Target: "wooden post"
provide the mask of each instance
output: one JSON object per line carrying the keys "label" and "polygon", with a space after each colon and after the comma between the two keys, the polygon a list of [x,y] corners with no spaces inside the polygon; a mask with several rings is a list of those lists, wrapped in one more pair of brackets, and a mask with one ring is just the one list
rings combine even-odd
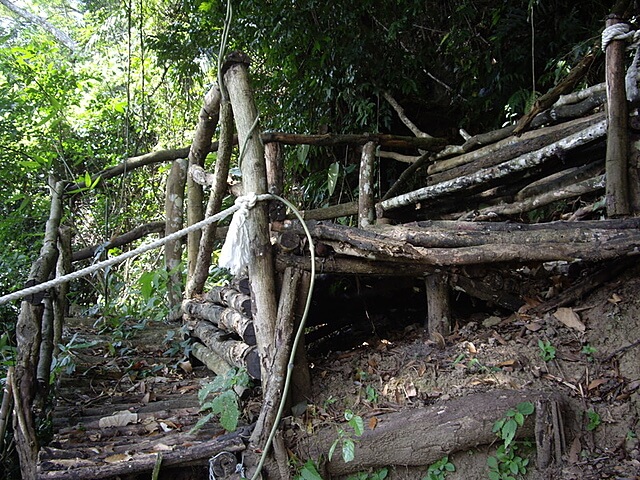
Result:
{"label": "wooden post", "polygon": [[[37,389],[37,371],[41,342],[41,327],[44,308],[42,303],[43,295],[33,295],[22,301],[16,328],[17,351],[15,369],[15,383],[13,387],[15,419],[14,426],[14,436],[19,457],[22,478],[36,478],[36,466],[39,447],[36,429],[38,412],[34,411],[36,405],[42,405],[43,401],[40,397],[46,398],[46,393]],[[61,200],[64,188],[63,183],[50,181],[51,195],[50,217],[47,221],[43,245],[38,258],[31,267],[28,284],[38,284],[48,280],[55,267],[58,253],[57,246],[58,231],[62,215],[62,204]]]}
{"label": "wooden post", "polygon": [[[275,142],[265,143],[265,155],[268,191],[273,194],[278,195],[282,195],[284,182],[284,157],[282,144]],[[269,215],[270,221],[284,221],[286,214],[286,207],[281,201],[272,201],[269,205]]]}
{"label": "wooden post", "polygon": [[[183,228],[183,219],[185,184],[187,180],[187,169],[188,165],[186,159],[177,159],[173,163],[167,179],[165,202],[165,214],[166,218],[165,235],[169,235]],[[177,308],[181,303],[182,299],[182,282],[179,273],[174,273],[169,276],[167,293],[170,310],[170,316],[175,316]],[[182,259],[182,239],[177,239],[166,243],[164,248],[165,260],[165,268],[170,272],[176,268],[180,263]]]}
{"label": "wooden post", "polygon": [[[626,215],[630,213],[629,203],[628,180],[628,109],[626,97],[624,62],[626,45],[624,40],[612,40],[606,48],[606,82],[608,109],[608,129],[606,159],[606,193],[607,215],[611,217]],[[623,22],[622,18],[614,14],[608,17],[606,21],[607,27]]]}
{"label": "wooden post", "polygon": [[[189,165],[198,165],[204,168],[204,162],[211,148],[212,138],[218,122],[221,97],[220,89],[215,85],[205,94],[204,103],[199,115],[199,120],[191,147],[188,155]],[[203,190],[202,186],[198,184],[189,176],[187,180],[188,200],[187,217],[189,226],[204,219]],[[187,243],[188,273],[190,277],[195,268],[200,242],[201,231],[195,231],[188,234]]]}
{"label": "wooden post", "polygon": [[[249,265],[249,275],[255,310],[253,317],[257,339],[257,345],[261,363],[264,397],[268,395],[272,384],[271,375],[275,352],[276,298],[274,279],[274,270],[272,250],[270,241],[267,209],[264,202],[259,202],[248,213],[248,232],[253,256]],[[257,125],[257,111],[248,79],[248,61],[242,61],[242,59],[228,62],[223,66],[225,83],[233,109],[239,144],[243,148],[241,168],[244,192],[249,193],[264,194],[267,190],[266,169],[264,159],[264,150]]]}
{"label": "wooden post", "polygon": [[451,314],[448,281],[443,273],[436,273],[426,276],[425,281],[427,301],[427,315],[426,326],[431,337],[434,337],[434,333],[440,334],[443,338],[450,334],[450,328]]}
{"label": "wooden post", "polygon": [[[223,101],[220,107],[220,133],[219,146],[214,171],[214,180],[207,206],[206,215],[208,217],[220,212],[223,200],[227,191],[227,180],[233,143],[233,113],[229,102]],[[208,274],[217,230],[217,221],[203,228],[195,267],[188,281],[185,297],[192,298],[194,294],[202,293]]]}
{"label": "wooden post", "polygon": [[375,150],[376,144],[373,142],[367,142],[362,149],[359,180],[359,203],[358,224],[359,228],[365,228],[375,223],[375,213],[374,193],[373,189],[374,185],[373,171],[374,173]]}
{"label": "wooden post", "polygon": [[[54,304],[54,321],[53,336],[54,356],[57,356],[59,352],[59,346],[62,341],[62,332],[64,324],[64,318],[69,314],[69,304],[67,298],[69,290],[69,283],[63,283],[57,289],[57,298]],[[59,256],[56,269],[56,276],[63,276],[72,272],[72,261],[71,228],[67,226],[61,226],[59,229],[58,246]]]}
{"label": "wooden post", "polygon": [[635,134],[630,137],[629,175],[630,199],[631,208],[634,214],[640,213],[640,135]]}

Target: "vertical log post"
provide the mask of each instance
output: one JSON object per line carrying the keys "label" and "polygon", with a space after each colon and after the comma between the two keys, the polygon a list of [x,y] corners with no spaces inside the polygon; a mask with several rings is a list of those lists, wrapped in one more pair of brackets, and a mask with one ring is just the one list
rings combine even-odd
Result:
{"label": "vertical log post", "polygon": [[632,213],[636,214],[640,213],[640,135],[636,134],[632,134],[630,138],[629,175],[629,180],[630,204]]}
{"label": "vertical log post", "polygon": [[[54,304],[54,323],[53,334],[54,356],[57,356],[59,352],[59,346],[62,341],[62,332],[64,324],[64,318],[69,314],[69,304],[67,298],[69,291],[69,283],[67,282],[60,285],[57,289],[57,298]],[[71,228],[67,226],[61,226],[59,229],[58,246],[59,256],[56,269],[56,276],[60,277],[72,272],[72,264],[71,259],[72,255],[71,232]]]}
{"label": "vertical log post", "polygon": [[[629,204],[628,181],[628,109],[626,97],[624,61],[626,44],[623,40],[612,40],[606,48],[606,84],[608,108],[608,128],[606,158],[606,196],[607,216],[614,217],[628,215],[630,211]],[[608,17],[606,21],[606,27],[623,22],[622,18],[614,14]]]}
{"label": "vertical log post", "polygon": [[[19,457],[22,478],[36,478],[36,468],[39,446],[36,432],[39,415],[43,412],[37,410],[37,405],[43,405],[47,393],[38,389],[37,374],[41,344],[41,330],[44,309],[42,295],[33,295],[22,301],[21,307],[16,326],[17,351],[15,369],[15,383],[12,387],[14,398],[14,436]],[[39,257],[32,265],[27,284],[38,284],[48,280],[55,267],[58,255],[57,244],[58,232],[62,215],[62,195],[64,188],[63,182],[50,181],[51,195],[50,215],[46,225],[45,235]]]}
{"label": "vertical log post", "polygon": [[373,174],[374,170],[375,152],[376,146],[374,142],[368,142],[363,146],[362,151],[359,178],[358,223],[359,228],[365,228],[374,224],[375,222],[374,181]]}
{"label": "vertical log post", "polygon": [[451,312],[450,305],[449,288],[447,283],[445,274],[441,273],[435,273],[430,275],[426,276],[425,281],[427,301],[427,312],[426,327],[431,337],[433,337],[435,332],[445,337],[450,334]]}
{"label": "vertical log post", "polygon": [[[223,200],[227,190],[227,181],[229,170],[231,154],[233,147],[233,114],[230,102],[222,100],[220,107],[220,131],[219,146],[214,171],[214,180],[206,210],[206,217],[212,216],[220,212]],[[188,281],[185,298],[192,298],[194,294],[202,293],[209,271],[217,226],[217,222],[209,224],[203,228],[195,267]]]}
{"label": "vertical log post", "polygon": [[[177,159],[173,163],[167,179],[165,202],[165,214],[166,218],[165,235],[167,236],[183,228],[184,204],[185,185],[187,180],[187,169],[188,165],[186,159]],[[182,282],[179,273],[173,272],[168,279],[168,289],[167,293],[171,317],[177,316],[177,311],[182,299]],[[164,248],[165,262],[165,267],[168,272],[172,272],[180,263],[182,259],[182,239],[177,239],[166,243]]]}
{"label": "vertical log post", "polygon": [[[211,148],[212,138],[218,122],[221,97],[220,90],[214,85],[205,95],[204,104],[199,114],[199,120],[188,156],[189,165],[198,165],[204,168],[204,162]],[[188,200],[187,217],[189,226],[204,219],[203,188],[189,176],[187,180]],[[201,231],[197,230],[188,234],[187,242],[188,276],[192,275],[195,268],[200,242]]]}
{"label": "vertical log post", "polygon": [[[274,270],[272,250],[270,240],[267,207],[264,202],[258,202],[248,213],[247,226],[250,243],[252,247],[252,259],[249,265],[249,275],[255,311],[253,316],[257,340],[257,346],[261,361],[261,373],[264,395],[267,398],[272,387],[271,376],[275,352],[276,298],[274,279]],[[243,148],[241,168],[244,193],[252,192],[263,195],[267,190],[266,170],[264,158],[264,150],[257,125],[257,111],[249,83],[248,60],[243,61],[243,57],[236,54],[233,61],[227,61],[223,67],[224,79],[233,109],[239,144]]]}
{"label": "vertical log post", "polygon": [[[284,159],[282,143],[277,142],[270,142],[265,144],[265,155],[268,192],[276,195],[282,195],[284,182]],[[272,201],[269,205],[269,218],[271,222],[284,220],[286,215],[286,207],[281,201]]]}

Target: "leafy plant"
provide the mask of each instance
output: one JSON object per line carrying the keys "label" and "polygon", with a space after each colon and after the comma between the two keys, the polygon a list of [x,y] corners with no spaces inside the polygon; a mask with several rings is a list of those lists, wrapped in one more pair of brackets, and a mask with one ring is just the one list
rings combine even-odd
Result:
{"label": "leafy plant", "polygon": [[593,362],[593,356],[597,351],[597,349],[589,344],[585,344],[580,352],[586,355],[589,362]]}
{"label": "leafy plant", "polygon": [[236,390],[238,388],[242,389],[250,386],[250,378],[245,369],[234,369],[229,370],[225,375],[215,377],[213,381],[203,386],[198,393],[198,397],[201,404],[201,411],[208,411],[208,413],[198,421],[191,431],[192,433],[198,430],[214,416],[219,415],[220,423],[223,428],[230,432],[235,431],[240,417],[240,398]]}
{"label": "leafy plant", "polygon": [[69,375],[76,371],[76,363],[75,361],[78,351],[93,347],[99,344],[100,342],[96,340],[88,342],[75,343],[78,335],[77,332],[67,344],[59,344],[59,354],[53,358],[51,369],[52,373],[51,378],[52,382],[59,374],[64,373]]}
{"label": "leafy plant", "polygon": [[540,351],[540,355],[542,359],[546,362],[548,362],[556,358],[556,348],[552,345],[550,341],[546,341],[538,340],[538,344]]}
{"label": "leafy plant", "polygon": [[441,459],[429,466],[426,475],[421,480],[444,480],[449,473],[455,471],[455,467],[449,460],[448,456],[441,457]]}
{"label": "leafy plant", "polygon": [[294,480],[323,480],[321,475],[319,473],[316,464],[312,460],[308,460],[301,468],[298,475],[295,476]]}
{"label": "leafy plant", "polygon": [[346,410],[344,416],[347,423],[353,430],[353,434],[349,433],[340,427],[338,430],[338,438],[333,443],[328,453],[329,460],[331,460],[336,449],[340,444],[341,446],[342,457],[345,462],[351,462],[355,457],[355,445],[354,436],[358,437],[361,436],[364,431],[364,423],[362,417],[355,415],[351,410]]}
{"label": "leafy plant", "polygon": [[518,476],[526,474],[529,460],[524,458],[517,454],[519,448],[514,442],[515,436],[518,428],[522,426],[527,416],[531,415],[535,410],[534,405],[530,402],[522,402],[513,409],[508,410],[504,417],[495,422],[492,431],[504,442],[497,448],[496,455],[488,458],[487,463],[489,470],[489,476],[490,480],[514,480]]}
{"label": "leafy plant", "polygon": [[588,421],[587,427],[586,427],[588,431],[594,431],[597,427],[601,425],[602,422],[601,417],[595,410],[590,410],[586,412]]}
{"label": "leafy plant", "polygon": [[368,384],[365,388],[366,399],[369,403],[373,403],[373,404],[377,403],[379,399],[379,395],[375,388]]}
{"label": "leafy plant", "polygon": [[384,480],[388,475],[388,468],[383,468],[373,472],[360,472],[349,476],[346,480]]}

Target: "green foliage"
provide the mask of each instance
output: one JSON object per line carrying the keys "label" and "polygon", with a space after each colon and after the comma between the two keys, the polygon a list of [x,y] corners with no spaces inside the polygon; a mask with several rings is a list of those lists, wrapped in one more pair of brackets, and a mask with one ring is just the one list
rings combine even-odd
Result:
{"label": "green foliage", "polygon": [[62,373],[69,375],[76,371],[76,360],[77,352],[83,350],[93,347],[99,344],[99,341],[82,342],[78,343],[76,342],[78,333],[76,333],[67,344],[62,344],[58,345],[59,351],[58,355],[53,358],[51,369],[51,383]]}
{"label": "green foliage", "polygon": [[441,459],[429,466],[426,475],[421,480],[444,480],[448,474],[455,471],[455,467],[449,460],[448,456],[441,457]]}
{"label": "green foliage", "polygon": [[496,455],[488,458],[487,462],[489,469],[489,478],[492,480],[515,480],[516,477],[526,474],[529,460],[524,458],[517,454],[519,447],[514,441],[515,436],[518,428],[522,426],[527,416],[531,415],[535,409],[533,403],[529,402],[523,402],[517,405],[515,409],[510,409],[506,412],[505,416],[495,422],[492,431],[504,442],[497,448]]}
{"label": "green foliage", "polygon": [[355,415],[351,410],[346,410],[344,414],[345,419],[352,430],[352,433],[348,432],[344,429],[338,427],[338,438],[335,440],[330,448],[328,456],[330,461],[332,459],[337,447],[341,446],[342,459],[346,462],[354,461],[355,455],[355,441],[354,437],[360,437],[364,431],[364,423],[362,417]]}
{"label": "green foliage", "polygon": [[597,351],[597,349],[589,344],[585,344],[581,350],[582,354],[586,355],[589,362],[593,362],[594,360],[593,356]]}
{"label": "green foliage", "polygon": [[349,476],[346,480],[383,480],[387,478],[388,474],[388,468],[382,468],[381,469],[373,472],[360,472]]}
{"label": "green foliage", "polygon": [[556,358],[556,348],[552,345],[550,341],[544,341],[539,339],[538,344],[540,352],[539,352],[542,359],[546,362],[548,362]]}
{"label": "green foliage", "polygon": [[601,416],[594,410],[590,410],[586,412],[588,421],[587,427],[586,427],[588,431],[594,431],[597,427],[601,425],[602,421]]}
{"label": "green foliage", "polygon": [[301,468],[299,473],[295,476],[295,480],[323,480],[321,475],[319,473],[316,464],[312,460],[308,460]]}
{"label": "green foliage", "polygon": [[235,389],[238,388],[247,388],[250,384],[250,378],[245,369],[231,369],[224,375],[215,377],[213,381],[203,386],[198,393],[198,397],[201,404],[201,411],[207,411],[208,413],[198,421],[191,431],[192,433],[198,430],[214,416],[218,415],[222,427],[229,432],[235,431],[240,417],[240,399]]}

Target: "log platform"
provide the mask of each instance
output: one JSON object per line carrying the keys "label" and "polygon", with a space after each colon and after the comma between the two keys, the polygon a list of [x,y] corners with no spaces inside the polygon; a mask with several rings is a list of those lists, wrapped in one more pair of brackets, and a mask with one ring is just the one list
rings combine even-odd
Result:
{"label": "log platform", "polygon": [[[197,393],[202,383],[207,381],[214,375],[204,367],[197,367],[189,372],[190,365],[176,366],[176,359],[165,356],[163,341],[170,326],[160,322],[149,323],[146,328],[123,342],[122,346],[110,345],[120,349],[121,355],[107,355],[106,336],[95,334],[94,319],[69,318],[67,322],[67,336],[75,339],[75,345],[97,341],[94,346],[77,349],[74,356],[75,372],[62,375],[57,388],[55,408],[52,413],[52,436],[50,442],[39,451],[37,478],[74,480],[112,478],[142,474],[148,479],[157,462],[161,462],[163,474],[173,465],[180,465],[182,471],[206,476],[209,458],[221,452],[239,452],[245,449],[242,427],[235,434],[228,434],[214,421],[209,422],[195,434],[189,433],[200,417]],[[190,478],[177,473],[173,478]]]}

